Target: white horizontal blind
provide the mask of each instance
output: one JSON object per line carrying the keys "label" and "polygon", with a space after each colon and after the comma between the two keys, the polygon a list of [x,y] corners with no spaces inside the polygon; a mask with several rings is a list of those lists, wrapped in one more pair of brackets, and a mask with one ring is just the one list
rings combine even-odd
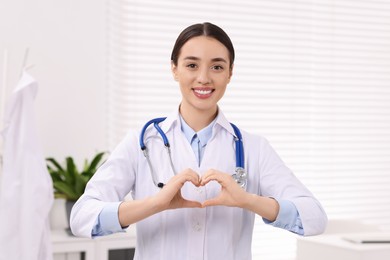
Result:
{"label": "white horizontal blind", "polygon": [[[220,106],[229,119],[241,128],[266,137],[293,171],[313,192],[323,204],[330,218],[352,218],[379,225],[386,230],[390,230],[390,1],[369,0],[295,0],[193,1],[168,0],[164,1],[141,1],[120,0],[108,2],[109,121],[109,142],[112,149],[130,128],[140,128],[149,118],[166,115],[176,108],[180,100],[179,86],[172,78],[170,70],[170,53],[177,36],[186,26],[195,23],[209,21],[221,26],[230,36],[235,46],[236,56],[233,79]],[[255,227],[253,243],[253,259],[293,259],[295,252],[295,237],[287,232],[266,226],[258,219]]]}

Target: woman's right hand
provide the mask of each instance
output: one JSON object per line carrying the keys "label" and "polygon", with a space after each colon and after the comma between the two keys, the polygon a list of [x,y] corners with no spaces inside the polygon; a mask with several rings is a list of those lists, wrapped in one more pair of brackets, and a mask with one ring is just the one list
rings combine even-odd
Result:
{"label": "woman's right hand", "polygon": [[190,182],[194,185],[198,187],[200,184],[200,180],[199,176],[196,172],[191,169],[187,169],[180,173],[181,174],[176,175],[170,179],[168,183],[154,196],[154,201],[155,199],[157,205],[161,206],[160,210],[163,211],[163,210],[181,208],[187,208],[202,207],[202,204],[200,202],[187,200],[181,196],[181,189],[186,182]]}
{"label": "woman's right hand", "polygon": [[122,202],[119,206],[118,212],[119,222],[122,227],[126,227],[130,225],[146,218],[159,212],[169,209],[202,207],[202,203],[195,201],[190,201],[183,198],[181,194],[181,189],[186,182],[191,182],[196,186],[200,186],[200,179],[197,173],[190,169],[188,169],[171,178],[169,181],[156,195],[139,200],[130,200]]}

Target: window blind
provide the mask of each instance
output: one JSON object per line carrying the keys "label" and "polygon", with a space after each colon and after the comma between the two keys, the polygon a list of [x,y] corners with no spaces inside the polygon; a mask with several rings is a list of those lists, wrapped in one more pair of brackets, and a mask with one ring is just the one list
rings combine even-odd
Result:
{"label": "window blind", "polygon": [[[174,43],[181,30],[191,24],[207,21],[220,25],[230,36],[236,49],[236,59],[232,80],[220,105],[229,120],[247,131],[264,136],[268,139],[285,162],[322,203],[330,219],[351,218],[378,225],[385,230],[390,230],[390,9],[390,1],[364,0],[301,0],[281,1],[277,0],[209,1],[202,0],[194,2],[175,0],[157,1],[113,0],[107,2],[108,18],[108,136],[110,147],[114,148],[130,128],[139,129],[150,118],[166,115],[176,109],[180,101],[180,91],[170,72],[170,54]],[[253,259],[293,259],[295,254],[295,236],[287,232],[266,226],[258,217],[255,227],[253,241]]]}

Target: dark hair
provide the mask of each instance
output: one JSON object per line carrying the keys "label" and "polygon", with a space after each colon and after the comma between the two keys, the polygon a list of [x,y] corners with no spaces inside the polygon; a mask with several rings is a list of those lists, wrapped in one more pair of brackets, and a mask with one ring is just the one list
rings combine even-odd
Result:
{"label": "dark hair", "polygon": [[194,37],[201,36],[205,36],[213,38],[217,40],[223,44],[227,48],[229,52],[230,64],[230,68],[233,65],[235,56],[234,48],[232,43],[228,35],[219,27],[209,22],[206,22],[201,24],[202,23],[192,25],[183,30],[178,37],[173,48],[171,56],[171,60],[174,65],[177,65],[178,59],[179,54],[182,47],[187,41]]}

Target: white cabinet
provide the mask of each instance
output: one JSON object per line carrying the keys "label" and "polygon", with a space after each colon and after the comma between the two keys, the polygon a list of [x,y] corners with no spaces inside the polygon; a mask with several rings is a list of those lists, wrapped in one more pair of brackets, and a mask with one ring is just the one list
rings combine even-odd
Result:
{"label": "white cabinet", "polygon": [[52,230],[51,235],[52,245],[54,260],[79,260],[82,252],[85,252],[85,260],[108,260],[109,250],[122,249],[128,249],[135,248],[136,243],[135,228],[131,226],[126,232],[92,239],[86,238],[79,238],[68,234],[66,230],[62,229]]}

